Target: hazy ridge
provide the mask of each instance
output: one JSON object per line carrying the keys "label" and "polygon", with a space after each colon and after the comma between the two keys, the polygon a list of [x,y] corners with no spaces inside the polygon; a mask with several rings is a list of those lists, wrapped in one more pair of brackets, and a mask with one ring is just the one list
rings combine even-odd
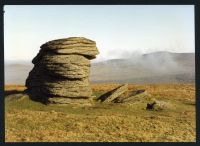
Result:
{"label": "hazy ridge", "polygon": [[[96,82],[94,83],[103,82],[115,82],[125,83],[123,82],[132,83],[190,83],[195,83],[195,53],[180,53],[160,52],[156,52],[152,53],[140,55],[134,55],[126,59],[114,59],[96,63],[92,63],[91,67],[90,78],[91,82]],[[6,62],[5,67],[5,84],[24,84],[29,72],[33,66],[31,63],[20,61],[22,62]]]}

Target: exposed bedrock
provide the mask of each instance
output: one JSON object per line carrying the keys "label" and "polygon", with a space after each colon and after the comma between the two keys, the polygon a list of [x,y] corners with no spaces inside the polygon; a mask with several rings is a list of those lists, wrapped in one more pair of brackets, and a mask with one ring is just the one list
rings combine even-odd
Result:
{"label": "exposed bedrock", "polygon": [[92,91],[89,82],[90,60],[95,58],[97,54],[99,54],[95,42],[91,40],[81,37],[72,37],[70,38],[62,39],[50,41],[42,45],[40,51],[32,61],[34,65],[33,69],[30,72],[26,82],[27,91],[32,99],[44,102],[49,102],[62,104],[67,104],[71,103],[73,104],[77,103],[79,104],[83,103],[84,104],[88,102],[91,103],[90,99],[92,95]]}

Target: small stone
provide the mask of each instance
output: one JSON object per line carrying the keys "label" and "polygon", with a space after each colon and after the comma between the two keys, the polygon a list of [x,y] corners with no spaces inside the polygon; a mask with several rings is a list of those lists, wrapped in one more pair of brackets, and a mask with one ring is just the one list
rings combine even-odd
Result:
{"label": "small stone", "polygon": [[170,109],[174,107],[169,103],[164,101],[153,100],[155,101],[148,103],[147,104],[146,110],[151,110],[160,111],[166,109]]}

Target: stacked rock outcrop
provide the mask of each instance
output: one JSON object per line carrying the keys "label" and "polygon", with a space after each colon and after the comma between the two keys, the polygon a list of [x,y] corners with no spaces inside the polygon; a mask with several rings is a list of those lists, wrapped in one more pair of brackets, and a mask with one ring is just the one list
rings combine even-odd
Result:
{"label": "stacked rock outcrop", "polygon": [[28,79],[27,77],[26,84],[27,90],[30,95],[32,99],[41,101],[45,102],[64,103],[87,103],[89,98],[91,98],[92,92],[89,82],[90,60],[96,58],[96,55],[99,54],[98,50],[94,41],[81,37],[71,37],[69,38],[50,41],[42,45],[40,50],[36,57],[32,61],[34,67],[29,74]]}

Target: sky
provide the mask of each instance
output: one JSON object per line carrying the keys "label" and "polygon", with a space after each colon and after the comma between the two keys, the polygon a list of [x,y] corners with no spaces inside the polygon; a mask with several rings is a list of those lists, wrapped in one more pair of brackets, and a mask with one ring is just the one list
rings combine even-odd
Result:
{"label": "sky", "polygon": [[142,53],[149,53],[157,51],[165,51],[182,53],[187,52],[195,52],[194,41],[194,6],[192,5],[145,5],[81,5],[34,5],[6,5],[4,8],[4,58],[9,61],[22,60],[31,61],[39,51],[41,45],[50,40],[72,37],[84,37],[96,41],[97,47],[100,53],[95,60],[100,61],[109,59],[124,58],[130,57],[135,54]]}

